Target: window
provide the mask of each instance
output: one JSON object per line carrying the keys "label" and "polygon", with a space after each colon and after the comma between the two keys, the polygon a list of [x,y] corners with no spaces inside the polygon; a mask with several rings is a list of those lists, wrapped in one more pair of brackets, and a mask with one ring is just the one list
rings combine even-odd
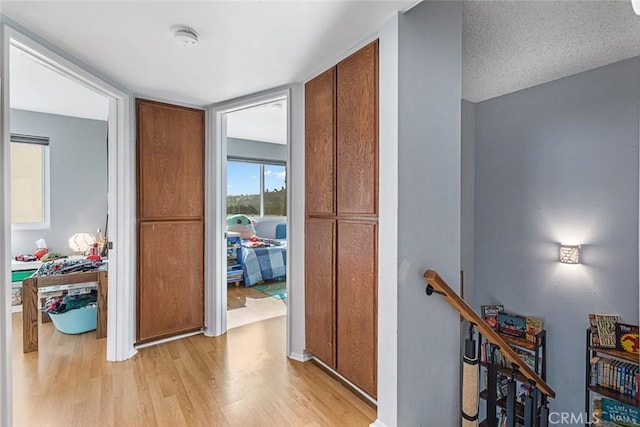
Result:
{"label": "window", "polygon": [[286,166],[279,164],[256,163],[244,161],[228,160],[227,165],[227,215],[242,214],[253,216],[286,216]]}
{"label": "window", "polygon": [[40,229],[49,227],[49,153],[48,138],[12,134],[10,148],[11,178],[11,222],[15,229]]}

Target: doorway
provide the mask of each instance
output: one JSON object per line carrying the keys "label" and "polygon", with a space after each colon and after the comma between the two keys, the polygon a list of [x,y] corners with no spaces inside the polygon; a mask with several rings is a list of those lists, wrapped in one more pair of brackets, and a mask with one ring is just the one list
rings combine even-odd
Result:
{"label": "doorway", "polygon": [[287,249],[287,238],[290,184],[287,174],[289,158],[289,89],[228,103],[215,109],[217,167],[219,171],[216,199],[220,207],[215,223],[218,238],[214,243],[219,275],[215,279],[215,308],[217,324],[216,335],[226,332],[228,328],[287,314],[289,284],[286,279],[290,276]]}
{"label": "doorway", "polygon": [[[13,332],[11,326],[11,262],[12,249],[11,226],[11,203],[10,188],[11,174],[10,101],[12,50],[17,49],[20,53],[59,76],[70,80],[104,99],[107,104],[107,127],[108,140],[103,141],[107,163],[108,177],[105,188],[108,188],[107,203],[109,207],[109,262],[108,320],[105,359],[112,361],[124,360],[134,355],[133,341],[134,307],[132,303],[134,294],[130,284],[134,281],[132,265],[134,242],[130,238],[135,220],[132,185],[134,177],[135,151],[129,140],[130,107],[128,93],[99,78],[72,57],[54,52],[55,47],[46,47],[7,24],[2,24],[2,96],[0,105],[2,114],[0,148],[2,167],[3,172],[0,176],[0,185],[5,189],[0,206],[5,221],[0,229],[0,239],[3,243],[4,259],[0,260],[0,273],[3,283],[3,291],[0,295],[0,359],[0,404],[1,424],[11,425],[12,419],[12,348]],[[46,222],[47,211],[45,207],[41,213],[40,222]],[[42,148],[42,162],[47,159],[47,148]],[[104,212],[99,222],[105,224],[107,212]],[[104,224],[99,227],[104,231]]]}
{"label": "doorway", "polygon": [[226,226],[227,275],[227,328],[229,329],[272,318],[286,315],[287,284],[286,260],[287,242],[286,238],[287,224],[287,101],[286,97],[225,113],[227,154],[226,171]]}

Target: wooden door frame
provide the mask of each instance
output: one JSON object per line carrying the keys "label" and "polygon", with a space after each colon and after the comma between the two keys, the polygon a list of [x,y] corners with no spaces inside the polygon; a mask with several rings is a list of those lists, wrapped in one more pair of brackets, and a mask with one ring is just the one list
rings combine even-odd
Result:
{"label": "wooden door frame", "polygon": [[[210,107],[208,117],[207,140],[213,142],[206,146],[205,155],[206,159],[205,204],[205,259],[216,261],[212,264],[205,263],[205,334],[209,336],[218,336],[227,332],[227,306],[226,249],[223,238],[226,228],[226,163],[227,151],[225,114],[241,109],[285,98],[287,102],[287,170],[289,171],[291,155],[291,89],[287,86],[223,102]],[[288,178],[287,183],[287,223],[291,217],[291,184]],[[287,320],[286,334],[287,354],[289,354],[290,326]],[[287,250],[287,277],[291,278],[290,259],[290,250]],[[287,292],[290,292],[290,280],[287,280]],[[288,302],[287,313],[288,319],[291,306]]]}
{"label": "wooden door frame", "polygon": [[[9,50],[12,45],[24,50],[63,75],[104,96],[109,101],[108,178],[109,240],[113,242],[113,248],[110,252],[107,336],[107,349],[105,357],[109,361],[119,361],[128,359],[136,353],[133,345],[135,337],[135,279],[135,144],[131,143],[132,112],[132,98],[129,92],[111,83],[73,57],[69,56],[41,38],[16,24],[3,19],[1,25],[1,50],[2,66],[0,72],[0,115],[0,162],[3,166],[4,174],[0,174],[0,185],[3,189],[3,197],[0,201],[0,211],[4,221],[0,230],[0,241],[4,242],[2,254],[11,254],[9,147],[9,118],[10,114],[9,91]],[[0,425],[12,425],[12,337],[10,299],[10,288],[4,285],[0,294],[0,415]],[[0,260],[0,276],[5,284],[10,282],[10,272],[9,257],[5,255],[5,259]]]}

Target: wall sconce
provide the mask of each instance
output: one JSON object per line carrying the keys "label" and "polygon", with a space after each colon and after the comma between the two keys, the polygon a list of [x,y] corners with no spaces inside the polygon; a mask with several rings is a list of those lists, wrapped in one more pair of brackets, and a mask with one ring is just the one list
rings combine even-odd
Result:
{"label": "wall sconce", "polygon": [[567,264],[580,264],[580,245],[564,245],[560,244],[560,262]]}

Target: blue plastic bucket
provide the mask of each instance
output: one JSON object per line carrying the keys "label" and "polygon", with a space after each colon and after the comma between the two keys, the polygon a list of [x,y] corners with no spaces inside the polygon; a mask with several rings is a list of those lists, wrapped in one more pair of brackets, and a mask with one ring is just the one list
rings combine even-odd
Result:
{"label": "blue plastic bucket", "polygon": [[49,314],[56,329],[65,334],[79,334],[94,330],[97,328],[97,306],[93,305],[68,311],[60,314],[49,313]]}

